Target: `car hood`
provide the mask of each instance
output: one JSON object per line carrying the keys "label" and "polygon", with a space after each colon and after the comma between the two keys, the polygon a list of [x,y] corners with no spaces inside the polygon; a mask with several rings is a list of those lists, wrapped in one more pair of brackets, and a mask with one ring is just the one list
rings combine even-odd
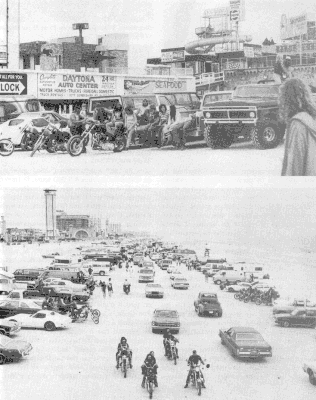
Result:
{"label": "car hood", "polygon": [[13,339],[13,340],[6,344],[6,348],[10,350],[14,350],[23,351],[30,347],[32,345],[28,342],[23,340],[15,339]]}
{"label": "car hood", "polygon": [[17,323],[13,321],[6,320],[2,319],[4,320],[0,321],[0,325],[6,327],[11,327],[18,326],[18,324]]}
{"label": "car hood", "polygon": [[291,314],[285,313],[281,313],[276,315],[275,314],[275,318],[279,319],[284,317],[286,318],[290,318],[288,317],[292,315]]}
{"label": "car hood", "polygon": [[[238,98],[228,101],[220,101],[213,105],[207,108],[210,108],[208,109],[224,107],[243,106],[261,106],[270,107],[274,106],[274,107],[278,106],[278,104],[277,99],[267,98],[269,99],[255,98],[247,98],[237,99]],[[204,110],[207,111],[207,109]]]}

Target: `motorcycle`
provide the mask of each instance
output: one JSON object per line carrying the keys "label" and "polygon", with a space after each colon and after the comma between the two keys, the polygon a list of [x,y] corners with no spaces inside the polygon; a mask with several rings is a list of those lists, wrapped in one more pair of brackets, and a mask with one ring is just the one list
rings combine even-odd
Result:
{"label": "motorcycle", "polygon": [[154,388],[155,376],[154,372],[154,368],[150,367],[145,367],[147,368],[147,372],[145,378],[145,386],[149,394],[149,398],[152,399]]}
{"label": "motorcycle", "polygon": [[172,340],[169,340],[169,350],[168,359],[170,360],[174,360],[174,363],[176,366],[177,362],[177,353],[176,342]]}
{"label": "motorcycle", "polygon": [[121,361],[121,370],[123,374],[124,378],[126,378],[127,374],[127,369],[130,368],[129,360],[128,355],[128,351],[126,350],[122,350],[121,353],[121,357],[120,355]]}
{"label": "motorcycle", "polygon": [[40,133],[31,153],[31,157],[33,157],[36,151],[45,150],[49,153],[54,153],[58,151],[67,152],[67,144],[71,136],[70,131],[60,131],[67,126],[67,121],[62,121],[55,125],[51,123]]}
{"label": "motorcycle", "polygon": [[76,135],[72,137],[69,141],[67,145],[67,150],[70,155],[74,157],[79,156],[83,151],[85,147],[88,144],[90,136],[92,150],[100,150],[98,151],[106,150],[116,152],[120,152],[125,149],[126,143],[126,133],[125,129],[116,131],[115,129],[107,130],[106,125],[101,123],[97,121],[87,121],[86,124],[85,129],[82,135]]}
{"label": "motorcycle", "polygon": [[[191,368],[191,378],[190,376],[191,382],[196,388],[199,396],[201,395],[202,387],[203,386],[205,381],[201,371],[201,368],[199,364],[193,364]],[[208,368],[211,366],[208,364],[206,364],[206,368]]]}
{"label": "motorcycle", "polygon": [[98,324],[99,322],[100,311],[96,309],[93,309],[89,306],[85,305],[79,310],[81,311],[77,313],[72,316],[72,321],[75,322],[82,322],[88,319],[89,314],[90,312],[91,318],[95,324]]}
{"label": "motorcycle", "polygon": [[123,290],[127,296],[130,292],[130,286],[132,285],[129,284],[127,285],[123,285]]}

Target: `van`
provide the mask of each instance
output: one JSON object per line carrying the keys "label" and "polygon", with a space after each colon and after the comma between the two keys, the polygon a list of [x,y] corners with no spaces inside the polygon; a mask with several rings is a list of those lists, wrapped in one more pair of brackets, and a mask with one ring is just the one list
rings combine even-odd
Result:
{"label": "van", "polygon": [[17,269],[13,274],[15,278],[15,282],[20,283],[26,283],[28,287],[32,288],[35,284],[35,282],[45,269]]}
{"label": "van", "polygon": [[42,110],[41,105],[39,101],[35,96],[25,95],[14,96],[10,96],[4,95],[6,96],[0,96],[0,124],[8,120],[13,119],[17,117],[21,114],[27,112],[38,112]]}
{"label": "van", "polygon": [[215,284],[219,285],[224,282],[228,281],[229,283],[236,284],[247,280],[244,273],[243,272],[232,270],[234,271],[229,270],[227,271],[220,271],[216,273],[213,277],[213,280]]}
{"label": "van", "polygon": [[161,262],[161,269],[163,270],[167,270],[169,266],[170,267],[172,265],[173,261],[170,259],[163,259]]}
{"label": "van", "polygon": [[139,271],[139,275],[138,282],[154,282],[154,276],[155,274],[153,270],[148,268],[141,268]]}
{"label": "van", "polygon": [[82,269],[88,276],[89,272],[88,270],[91,268],[93,270],[92,274],[95,275],[105,276],[109,275],[111,262],[105,261],[106,262],[99,261],[92,261],[88,262],[82,266]]}
{"label": "van", "polygon": [[60,278],[68,280],[75,279],[77,279],[77,273],[80,271],[84,273],[86,276],[86,272],[82,270],[81,265],[77,265],[79,266],[72,266],[74,267],[68,266],[69,267],[62,266],[58,267],[54,266],[50,267],[44,271],[42,273],[38,278],[36,282],[37,284],[39,279],[44,280],[48,278]]}

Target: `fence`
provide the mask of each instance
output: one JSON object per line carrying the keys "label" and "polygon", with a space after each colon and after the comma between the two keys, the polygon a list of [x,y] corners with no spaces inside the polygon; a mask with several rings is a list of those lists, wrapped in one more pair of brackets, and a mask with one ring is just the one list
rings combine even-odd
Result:
{"label": "fence", "polygon": [[206,73],[196,76],[196,86],[207,84],[210,84],[224,81],[224,72],[220,72],[216,73]]}

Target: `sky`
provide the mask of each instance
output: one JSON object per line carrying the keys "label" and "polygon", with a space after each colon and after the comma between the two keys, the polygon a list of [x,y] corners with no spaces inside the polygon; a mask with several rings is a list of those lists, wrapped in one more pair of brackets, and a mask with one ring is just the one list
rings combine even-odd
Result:
{"label": "sky", "polygon": [[[124,0],[21,0],[21,43],[39,40],[48,40],[59,37],[73,36],[72,23],[79,22],[86,22],[90,23],[90,29],[84,32],[85,42],[96,43],[97,37],[107,33],[128,33],[130,37],[130,67],[144,67],[147,57],[160,57],[160,49],[172,47],[183,47],[187,42],[195,39],[194,28],[205,25],[201,16],[205,9],[227,6],[229,0],[214,0],[210,2],[198,0],[170,0],[166,1],[142,0],[129,1]],[[246,20],[240,23],[241,34],[253,35],[253,43],[261,44],[266,37],[279,41],[279,30],[281,14],[285,13],[289,16],[296,16],[305,11],[310,12],[315,12],[314,2],[310,0],[302,0],[298,2],[293,0],[245,0],[246,14]],[[0,42],[5,39],[5,0],[0,0]],[[13,4],[16,0],[8,0]]]}
{"label": "sky", "polygon": [[[72,214],[85,214],[108,217],[111,222],[122,223],[124,229],[140,231],[145,230],[156,234],[168,240],[183,241],[212,241],[236,243],[257,243],[276,244],[310,246],[316,250],[316,212],[315,189],[265,189],[261,188],[237,189],[135,189],[93,189],[89,188],[75,189],[61,188],[57,190],[56,209]],[[3,214],[7,222],[7,227],[28,227],[45,228],[45,205],[43,189],[17,188],[3,190]]]}

